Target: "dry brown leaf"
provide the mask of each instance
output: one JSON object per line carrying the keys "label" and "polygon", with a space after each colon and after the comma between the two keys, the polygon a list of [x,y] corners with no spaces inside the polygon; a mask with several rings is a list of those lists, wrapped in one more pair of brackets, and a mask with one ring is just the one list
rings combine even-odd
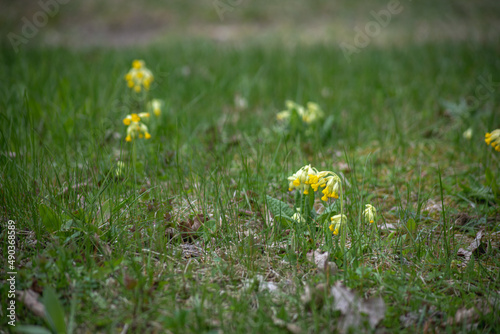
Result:
{"label": "dry brown leaf", "polygon": [[460,213],[454,217],[457,219],[455,219],[454,224],[457,226],[463,226],[467,224],[473,217],[472,217],[465,213]]}
{"label": "dry brown leaf", "polygon": [[137,280],[127,275],[125,275],[124,279],[124,283],[127,290],[132,290],[137,286],[138,282]]}
{"label": "dry brown leaf", "polygon": [[19,301],[23,302],[26,307],[37,316],[40,317],[45,317],[45,308],[43,304],[38,301],[39,295],[39,294],[30,289],[31,290],[27,290],[17,291],[16,294]]}
{"label": "dry brown leaf", "polygon": [[178,227],[181,233],[182,238],[184,241],[193,240],[197,238],[197,234],[196,233],[206,220],[205,216],[203,214],[199,214],[194,217],[194,218],[182,221],[178,223]]}
{"label": "dry brown leaf", "polygon": [[485,248],[481,241],[483,237],[485,231],[481,230],[479,230],[473,242],[466,248],[468,249],[460,248],[457,252],[457,256],[464,257],[464,261],[463,266],[466,266],[468,262],[469,262],[472,255],[473,254],[477,256],[481,255],[485,252]]}
{"label": "dry brown leaf", "polygon": [[453,318],[448,319],[448,322],[450,325],[455,324],[460,324],[465,323],[469,324],[475,321],[479,318],[479,315],[477,311],[473,308],[465,309],[467,308],[462,308],[458,310]]}
{"label": "dry brown leaf", "polygon": [[426,204],[426,206],[421,210],[424,212],[430,212],[428,213],[437,212],[441,212],[442,210],[442,203],[439,203],[431,199],[429,199]]}
{"label": "dry brown leaf", "polygon": [[349,328],[363,328],[366,320],[373,330],[384,317],[386,308],[382,297],[375,297],[367,299],[360,298],[357,294],[353,292],[338,281],[331,289],[331,293],[334,298],[333,309],[340,311],[343,316],[340,320],[338,329],[342,333],[348,332]]}
{"label": "dry brown leaf", "polygon": [[286,328],[290,333],[295,334],[299,334],[304,332],[298,325],[292,324],[290,323],[286,325]]}
{"label": "dry brown leaf", "polygon": [[330,275],[334,275],[338,269],[336,263],[334,262],[328,261],[329,257],[329,253],[328,252],[322,253],[319,249],[314,251],[309,251],[306,255],[308,260],[311,262],[315,263],[318,269],[323,272],[327,273],[329,271]]}

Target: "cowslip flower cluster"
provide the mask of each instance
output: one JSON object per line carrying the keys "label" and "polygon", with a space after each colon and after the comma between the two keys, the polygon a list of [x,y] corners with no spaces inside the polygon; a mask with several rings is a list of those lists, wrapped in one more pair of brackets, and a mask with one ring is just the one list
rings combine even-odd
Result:
{"label": "cowslip flower cluster", "polygon": [[125,76],[125,80],[127,81],[127,85],[136,92],[141,92],[143,86],[145,90],[149,90],[150,86],[154,79],[152,72],[145,66],[145,62],[142,60],[133,60],[132,67],[129,71]]}
{"label": "cowslip flower cluster", "polygon": [[126,141],[130,143],[133,139],[138,138],[150,139],[151,137],[147,127],[141,120],[144,119],[148,119],[150,116],[150,114],[145,112],[140,114],[133,113],[126,116],[123,120],[124,125],[128,126],[127,131]]}
{"label": "cowslip flower cluster", "polygon": [[376,208],[374,207],[370,204],[366,204],[365,207],[364,214],[365,220],[369,222],[370,223],[374,223],[376,216]]}
{"label": "cowslip flower cluster", "polygon": [[302,121],[308,124],[311,124],[315,122],[324,118],[324,113],[318,104],[313,102],[308,102],[305,107],[294,102],[289,100],[285,102],[287,109],[278,113],[276,117],[278,121],[289,121],[291,117],[294,110],[302,120]]}
{"label": "cowslip flower cluster", "polygon": [[333,233],[334,235],[338,235],[342,224],[346,224],[347,220],[347,218],[346,216],[342,214],[337,214],[339,215],[332,216],[331,219],[331,223],[329,227],[329,228]]}
{"label": "cowslip flower cluster", "polygon": [[486,133],[485,137],[485,141],[487,145],[491,145],[496,151],[500,152],[500,129],[495,129],[490,133]]}
{"label": "cowslip flower cluster", "polygon": [[307,195],[311,187],[315,193],[321,188],[323,188],[322,192],[323,196],[321,198],[324,202],[331,198],[337,199],[341,191],[341,181],[338,175],[330,171],[319,171],[309,165],[304,166],[298,171],[288,178],[289,182],[289,190],[298,189]]}

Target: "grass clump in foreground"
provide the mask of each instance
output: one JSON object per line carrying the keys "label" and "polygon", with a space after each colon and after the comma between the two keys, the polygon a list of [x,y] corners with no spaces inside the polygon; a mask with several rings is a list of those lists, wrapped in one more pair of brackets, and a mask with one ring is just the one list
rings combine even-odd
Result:
{"label": "grass clump in foreground", "polygon": [[[2,227],[15,220],[17,284],[16,325],[37,325],[49,330],[75,332],[328,332],[352,325],[392,332],[451,331],[499,332],[499,231],[498,153],[485,145],[484,138],[493,143],[500,123],[498,88],[495,83],[500,77],[497,46],[441,43],[383,49],[367,48],[348,66],[335,46],[322,45],[294,46],[256,42],[237,47],[200,40],[121,52],[109,50],[30,49],[16,55],[4,46],[0,71],[6,82],[1,94],[1,185]],[[145,60],[154,78],[148,89],[129,89],[124,78],[132,56]],[[303,118],[307,101],[314,101],[322,114],[317,124]],[[481,78],[489,78],[490,95],[479,99],[475,94]],[[358,307],[340,308],[339,295],[354,297]],[[298,102],[287,104],[287,123],[276,119],[286,99]],[[1,228],[2,252],[7,255],[8,228]],[[34,295],[34,305],[45,307],[45,317],[35,312],[26,295]],[[155,113],[148,91],[163,104],[160,114]],[[123,123],[129,127],[139,123],[139,131],[124,131]],[[9,284],[1,284],[2,297],[8,294]],[[0,327],[9,328],[4,312]]]}

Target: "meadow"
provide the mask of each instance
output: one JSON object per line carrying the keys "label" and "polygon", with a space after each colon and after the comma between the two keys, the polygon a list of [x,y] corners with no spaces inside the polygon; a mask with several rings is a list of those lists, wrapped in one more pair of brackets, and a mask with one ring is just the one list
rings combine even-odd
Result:
{"label": "meadow", "polygon": [[[5,301],[16,300],[16,330],[27,333],[241,333],[299,333],[348,332],[355,329],[379,333],[450,332],[496,333],[500,331],[500,170],[500,153],[485,143],[485,135],[500,127],[500,44],[481,41],[430,40],[420,43],[371,44],[347,60],[337,43],[256,37],[223,42],[200,36],[175,38],[142,46],[73,48],[62,46],[24,47],[17,53],[5,42],[0,49],[2,86],[0,93],[0,186],[2,270],[0,333],[14,331]],[[142,60],[154,79],[128,85],[133,60]],[[327,170],[336,190],[323,197],[330,184],[314,189],[312,177]],[[16,298],[9,298],[8,272],[16,271]],[[316,121],[302,116],[312,101],[320,111]],[[10,240],[15,240],[15,258],[8,258]],[[302,166],[316,167],[299,176]],[[367,203],[377,210],[366,212]],[[158,99],[157,111],[150,102]]]}

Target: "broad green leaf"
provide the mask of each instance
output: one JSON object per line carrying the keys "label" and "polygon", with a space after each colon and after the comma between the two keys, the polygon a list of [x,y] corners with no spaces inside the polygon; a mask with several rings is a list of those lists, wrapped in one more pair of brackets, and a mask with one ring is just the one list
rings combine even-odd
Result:
{"label": "broad green leaf", "polygon": [[55,292],[52,288],[48,287],[44,289],[42,301],[45,307],[47,320],[55,333],[59,334],[66,334],[66,329],[65,316],[63,308]]}
{"label": "broad green leaf", "polygon": [[291,218],[294,214],[293,209],[292,209],[285,203],[279,200],[274,198],[267,195],[266,197],[267,199],[267,204],[268,208],[273,215],[276,220],[281,221],[284,219],[287,223],[289,223],[293,222],[293,219]]}

